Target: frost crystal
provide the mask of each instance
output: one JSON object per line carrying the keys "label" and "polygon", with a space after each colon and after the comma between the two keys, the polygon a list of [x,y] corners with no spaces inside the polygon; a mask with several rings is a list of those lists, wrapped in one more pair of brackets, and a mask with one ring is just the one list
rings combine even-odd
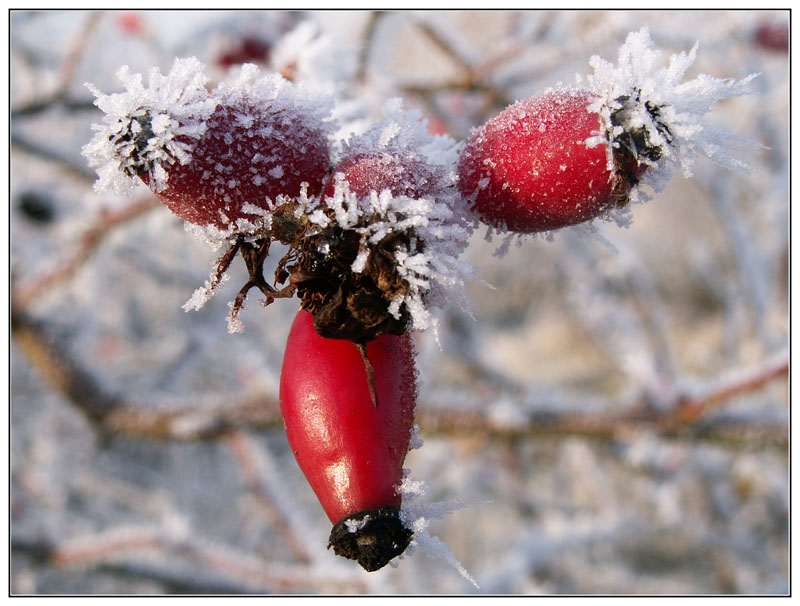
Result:
{"label": "frost crystal", "polygon": [[[263,74],[255,64],[243,64],[239,70],[234,72],[232,78],[221,83],[214,91],[214,96],[222,103],[232,106],[246,106],[250,104],[256,104],[273,114],[286,116],[285,120],[292,120],[299,115],[312,122],[326,134],[333,132],[336,126],[330,117],[334,107],[333,98],[329,95],[311,93],[302,84],[294,84],[276,73]],[[252,125],[254,118],[248,114],[243,114],[237,118],[247,129]],[[266,161],[264,156],[253,157],[253,162]],[[265,131],[265,136],[273,133]]]}
{"label": "frost crystal", "polygon": [[204,306],[206,302],[216,295],[223,284],[228,281],[230,275],[226,274],[219,276],[212,275],[205,283],[203,287],[196,289],[192,296],[183,306],[184,311],[199,310]]}
{"label": "frost crystal", "polygon": [[[600,115],[607,132],[590,140],[589,144],[609,143],[609,164],[611,168],[611,146],[620,146],[620,136],[631,129],[643,129],[647,142],[658,149],[657,157],[639,156],[639,161],[648,165],[639,185],[630,192],[631,201],[645,201],[649,196],[639,187],[643,184],[659,194],[679,169],[687,177],[692,176],[692,167],[699,155],[704,155],[730,169],[748,168],[746,164],[728,154],[728,150],[758,147],[756,143],[712,127],[703,121],[703,117],[715,102],[725,98],[747,94],[747,88],[755,73],[739,81],[703,75],[682,83],[685,72],[695,62],[697,43],[689,52],[671,56],[667,65],[659,66],[661,53],[655,49],[647,27],[629,34],[623,46],[619,49],[617,66],[594,55],[589,62],[595,73],[587,77],[589,88],[597,98],[587,109]],[[613,123],[612,113],[625,110],[625,127]]]}
{"label": "frost crystal", "polygon": [[463,566],[449,547],[439,538],[431,535],[428,528],[431,518],[441,518],[454,511],[468,507],[472,503],[417,503],[418,499],[425,494],[425,482],[413,480],[406,476],[398,489],[399,493],[403,495],[403,503],[400,513],[401,520],[406,527],[413,531],[413,537],[406,553],[411,554],[416,547],[420,547],[431,556],[443,559],[456,569],[462,577],[479,589],[478,583]]}
{"label": "frost crystal", "polygon": [[92,126],[96,136],[81,150],[91,167],[96,169],[99,178],[95,185],[97,193],[108,191],[128,196],[138,181],[137,175],[149,171],[156,191],[161,190],[166,185],[167,171],[165,167],[176,162],[186,164],[190,161],[192,148],[191,141],[199,139],[205,130],[204,121],[213,113],[217,102],[210,98],[205,87],[208,81],[202,64],[193,57],[176,59],[169,73],[164,76],[157,67],[150,70],[148,86],[144,86],[142,74],[131,74],[128,66],[118,69],[117,76],[126,88],[126,92],[106,95],[90,84],[85,84],[96,96],[95,105],[105,113],[102,124]]}
{"label": "frost crystal", "polygon": [[[478,279],[473,266],[458,259],[466,247],[472,230],[464,200],[454,192],[455,174],[449,169],[456,157],[455,141],[447,137],[429,135],[419,112],[403,110],[398,99],[384,105],[385,118],[362,135],[352,138],[344,144],[342,157],[353,158],[362,154],[389,158],[405,172],[395,190],[406,190],[404,195],[385,189],[358,196],[342,173],[335,173],[333,194],[308,201],[304,211],[310,222],[320,229],[330,229],[332,223],[338,229],[358,235],[358,253],[350,268],[356,275],[362,273],[379,246],[391,241],[390,254],[397,272],[405,284],[389,303],[388,312],[399,320],[403,308],[410,316],[412,328],[420,331],[436,326],[430,308],[452,305],[467,310],[463,287],[466,279]],[[428,174],[419,178],[414,169],[421,165]],[[412,191],[421,188],[427,193],[419,197]],[[379,254],[386,254],[382,247]]]}

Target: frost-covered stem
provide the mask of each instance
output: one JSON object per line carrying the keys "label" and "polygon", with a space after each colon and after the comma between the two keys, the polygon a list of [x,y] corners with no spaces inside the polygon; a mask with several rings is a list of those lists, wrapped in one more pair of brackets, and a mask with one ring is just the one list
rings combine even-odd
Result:
{"label": "frost-covered stem", "polygon": [[[566,302],[569,310],[584,327],[597,344],[607,352],[616,366],[629,380],[633,396],[638,398],[640,390],[644,388],[650,396],[661,402],[667,399],[656,386],[664,381],[656,349],[662,339],[653,339],[646,325],[647,314],[643,315],[628,291],[624,297],[617,293],[617,289],[610,287],[611,278],[603,263],[614,263],[614,276],[621,275],[629,288],[631,270],[618,255],[607,261],[599,261],[589,248],[587,239],[568,232],[567,237],[571,253],[560,259],[564,274],[570,276],[567,286]],[[665,353],[662,358],[669,359]]]}
{"label": "frost-covered stem", "polygon": [[258,460],[262,454],[257,452],[257,447],[250,437],[240,430],[232,430],[225,433],[223,438],[238,465],[247,489],[260,507],[269,526],[276,531],[296,560],[302,563],[309,563],[311,559],[302,539],[295,534],[294,528],[282,514],[273,497],[270,484],[266,480],[259,472]]}
{"label": "frost-covered stem", "polygon": [[[18,315],[12,321],[12,336],[29,361],[56,390],[61,393],[103,433],[126,436],[130,438],[180,441],[216,440],[227,436],[233,427],[258,429],[282,427],[279,406],[272,392],[258,392],[232,400],[227,394],[223,402],[172,408],[135,403],[106,392],[77,361],[70,357],[65,343],[53,338],[46,326]],[[662,435],[683,435],[710,411],[725,405],[736,397],[757,391],[789,373],[785,355],[779,354],[757,365],[734,369],[727,378],[708,383],[706,387],[678,398],[674,407],[667,410],[654,410],[645,400],[617,413],[546,411],[529,413],[525,420],[511,426],[493,419],[489,413],[468,412],[453,403],[419,402],[418,424],[427,432],[451,435],[484,433],[498,439],[516,439],[538,436],[568,435],[611,439],[637,429],[648,428]],[[787,440],[785,425],[758,424],[750,418],[741,422],[728,419],[719,424],[708,423],[697,436],[707,440],[770,444],[777,447],[785,447]]]}
{"label": "frost-covered stem", "polygon": [[598,14],[599,20],[587,23],[583,23],[581,28],[571,39],[569,44],[548,44],[545,52],[538,56],[536,61],[530,62],[518,62],[519,67],[503,80],[504,87],[510,90],[520,86],[529,87],[531,82],[535,82],[558,68],[562,65],[566,65],[578,58],[583,59],[590,48],[596,48],[611,41],[616,43],[619,38],[621,31],[620,26],[607,16]]}
{"label": "frost-covered stem", "polygon": [[756,391],[774,380],[788,376],[789,368],[789,360],[786,354],[781,353],[765,360],[761,365],[742,371],[734,373],[709,389],[702,395],[690,396],[685,396],[679,401],[673,416],[675,424],[682,426],[694,423],[714,409],[719,407],[737,396]]}
{"label": "frost-covered stem", "polygon": [[29,362],[47,381],[56,391],[61,393],[93,422],[102,424],[108,414],[120,404],[120,400],[115,396],[105,392],[88,371],[72,360],[66,350],[66,343],[53,338],[45,324],[18,312],[12,312],[11,323],[11,333],[13,340],[26,356]]}
{"label": "frost-covered stem", "polygon": [[638,262],[639,257],[635,251],[625,250],[625,262],[627,271],[626,281],[629,288],[629,298],[631,305],[642,321],[642,327],[650,344],[654,365],[660,385],[651,395],[661,402],[674,396],[676,373],[672,351],[669,340],[669,331],[666,325],[667,313],[650,275]]}
{"label": "frost-covered stem", "polygon": [[472,63],[458,51],[444,36],[439,33],[435,27],[421,16],[415,16],[413,22],[417,29],[422,33],[437,47],[456,63],[465,74],[472,74]]}
{"label": "frost-covered stem", "polygon": [[724,330],[723,334],[722,353],[723,360],[734,361],[739,356],[738,348],[743,339],[744,328],[742,325],[744,312],[741,308],[737,286],[730,280],[724,279],[725,274],[720,263],[709,248],[701,244],[694,249],[691,254],[692,263],[711,291],[718,299],[723,308]]}
{"label": "frost-covered stem", "polygon": [[[111,573],[120,577],[138,580],[145,579],[163,585],[168,592],[176,594],[232,594],[241,593],[244,589],[240,583],[224,579],[199,577],[195,571],[182,570],[163,566],[160,562],[134,561],[120,561],[114,558],[109,561],[95,563],[90,567],[100,573]],[[51,542],[41,539],[32,540],[24,538],[12,537],[10,544],[12,554],[24,554],[40,565],[51,565],[53,555],[60,552],[60,548]],[[68,564],[61,567],[68,568]]]}
{"label": "frost-covered stem", "polygon": [[[39,115],[57,107],[60,110],[68,114],[77,113],[91,110],[95,108],[94,104],[83,99],[63,98],[49,98],[45,99],[37,99],[30,102],[12,108],[10,113],[12,124],[16,119],[38,117]],[[87,172],[89,179],[93,181],[96,177],[96,174]],[[15,142],[13,135],[12,142]]]}
{"label": "frost-covered stem", "polygon": [[[26,104],[12,109],[12,119],[27,116],[33,116],[57,106],[71,111],[89,109],[93,105],[83,100],[69,99],[68,95],[76,73],[87,47],[89,39],[97,28],[103,15],[102,11],[90,11],[87,15],[82,27],[73,40],[61,63],[56,86],[44,99],[40,96]],[[43,57],[28,56],[31,61],[35,60],[44,65],[46,61]]]}
{"label": "frost-covered stem", "polygon": [[483,78],[483,74],[477,72],[471,62],[465,57],[443,36],[437,31],[435,27],[423,19],[417,18],[414,22],[417,28],[434,44],[444,53],[457,64],[463,73],[463,78],[457,87],[466,91],[481,87],[489,96],[491,105],[495,107],[504,107],[511,104],[514,100],[505,89],[499,88]]}
{"label": "frost-covered stem", "polygon": [[191,404],[179,409],[133,402],[108,391],[70,353],[66,339],[59,339],[47,324],[15,311],[12,315],[12,338],[29,362],[53,388],[90,421],[99,432],[109,435],[123,435],[131,438],[146,439],[189,440],[218,439],[234,426],[263,427],[280,427],[279,406],[272,393],[260,393],[242,397],[237,401],[226,397],[223,402],[213,402],[206,405]]}
{"label": "frost-covered stem", "polygon": [[363,40],[360,46],[360,51],[358,57],[358,66],[355,76],[356,81],[362,84],[366,83],[369,64],[375,36],[381,18],[385,15],[384,11],[374,10],[370,12],[363,36]]}
{"label": "frost-covered stem", "polygon": [[[645,406],[633,407],[621,413],[569,412],[550,410],[529,413],[524,421],[511,426],[505,423],[498,423],[487,415],[437,406],[419,415],[419,422],[426,435],[465,436],[484,435],[494,440],[506,440],[517,441],[547,437],[578,437],[604,441],[615,441],[640,431],[648,431],[664,438],[670,437],[683,440],[702,441],[739,448],[745,445],[769,448],[784,449],[788,446],[788,437],[785,424],[768,422],[758,423],[750,419],[728,419],[700,424],[696,423],[683,424],[677,421],[679,413],[673,410],[660,414]],[[750,388],[756,390],[764,385],[754,385]]]}
{"label": "frost-covered stem", "polygon": [[49,290],[68,282],[72,277],[92,256],[106,236],[114,229],[140,216],[146,212],[159,206],[157,198],[148,195],[134,200],[126,206],[117,210],[102,212],[93,225],[88,228],[80,238],[74,251],[62,262],[54,268],[12,289],[12,308],[19,311],[25,309],[29,304]]}

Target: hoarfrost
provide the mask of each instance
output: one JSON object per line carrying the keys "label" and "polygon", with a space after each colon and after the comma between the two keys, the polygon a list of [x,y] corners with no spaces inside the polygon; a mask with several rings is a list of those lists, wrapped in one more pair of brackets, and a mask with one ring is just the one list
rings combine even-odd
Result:
{"label": "hoarfrost", "polygon": [[413,537],[406,553],[411,555],[417,546],[434,558],[441,558],[456,569],[460,575],[479,589],[479,585],[457,558],[447,544],[437,537],[431,535],[429,531],[430,519],[442,518],[452,512],[474,504],[457,502],[447,503],[418,503],[418,499],[426,493],[426,486],[423,481],[412,480],[406,475],[397,491],[403,496],[403,502],[400,513],[400,518],[404,525],[413,531]]}
{"label": "hoarfrost", "polygon": [[370,520],[371,518],[368,514],[359,520],[347,519],[345,521],[345,527],[347,528],[348,532],[354,534],[366,526],[366,525]]}
{"label": "hoarfrost", "polygon": [[[139,181],[136,175],[143,167],[148,170],[156,191],[163,189],[167,181],[167,172],[163,166],[177,162],[184,164],[190,161],[192,146],[188,141],[200,139],[205,130],[204,121],[212,114],[217,102],[209,96],[205,86],[209,79],[205,74],[203,64],[193,57],[176,59],[169,73],[164,76],[157,67],[150,70],[148,86],[144,86],[142,73],[132,74],[126,65],[117,70],[117,76],[127,91],[105,95],[90,83],[85,84],[96,97],[95,105],[105,113],[102,123],[91,125],[96,134],[82,150],[90,166],[96,169],[99,178],[95,184],[95,189],[99,194],[108,191],[128,196]],[[137,149],[136,135],[148,136],[143,149]]]}
{"label": "hoarfrost", "polygon": [[[611,113],[622,108],[621,99],[633,99],[637,102],[627,107],[629,127],[644,128],[650,142],[658,146],[661,153],[657,161],[640,155],[639,161],[649,166],[629,195],[632,202],[644,202],[652,196],[641,186],[660,194],[678,170],[686,177],[692,176],[692,168],[699,156],[705,156],[732,170],[749,168],[744,162],[730,155],[729,151],[751,150],[762,146],[755,142],[711,126],[702,119],[716,101],[747,94],[750,82],[758,74],[752,74],[739,81],[732,78],[722,79],[703,74],[683,83],[683,76],[696,59],[698,43],[688,52],[672,55],[666,65],[660,65],[661,54],[654,46],[647,28],[629,34],[619,51],[617,66],[595,55],[589,60],[595,74],[587,76],[588,87],[597,98],[587,109],[600,114],[608,135],[595,137],[586,142],[590,145],[609,143],[609,159],[611,163],[611,146],[620,145],[616,138],[622,134],[622,127],[612,125]],[[629,221],[629,216],[613,217],[626,225]]]}
{"label": "hoarfrost", "polygon": [[467,311],[468,307],[463,289],[466,280],[480,280],[474,267],[458,259],[466,248],[472,231],[464,201],[454,191],[455,174],[449,169],[457,156],[456,143],[448,137],[428,134],[420,112],[403,110],[400,99],[392,99],[383,105],[386,117],[362,135],[352,137],[343,144],[343,157],[354,157],[363,154],[385,153],[412,166],[421,162],[430,167],[435,181],[428,190],[432,194],[418,198],[405,195],[395,195],[388,189],[360,197],[353,192],[343,173],[334,174],[333,194],[306,201],[304,211],[310,222],[321,228],[327,228],[332,218],[340,229],[356,231],[360,238],[359,252],[351,268],[356,273],[363,271],[369,259],[370,248],[392,233],[403,232],[410,235],[408,243],[398,242],[393,254],[399,274],[408,284],[407,291],[392,301],[388,311],[399,318],[401,306],[405,305],[411,316],[412,328],[416,330],[435,329],[436,321],[430,308],[454,306]]}
{"label": "hoarfrost", "polygon": [[232,300],[228,305],[230,312],[227,319],[228,331],[231,334],[244,333],[244,325],[240,318],[240,311],[246,308],[243,303],[238,310],[235,308],[235,304]]}
{"label": "hoarfrost", "polygon": [[195,290],[192,296],[182,307],[186,312],[194,310],[199,311],[205,304],[209,300],[216,294],[224,283],[228,281],[230,275],[224,274],[218,278],[212,274],[211,278],[205,282],[204,286]]}

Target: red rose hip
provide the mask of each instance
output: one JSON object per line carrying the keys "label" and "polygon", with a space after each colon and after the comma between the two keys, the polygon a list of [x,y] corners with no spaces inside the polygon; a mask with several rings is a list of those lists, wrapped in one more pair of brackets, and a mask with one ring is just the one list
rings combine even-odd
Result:
{"label": "red rose hip", "polygon": [[366,344],[367,354],[374,369],[374,382],[379,404],[375,405],[370,394],[364,362],[356,345],[350,341],[320,337],[315,331],[311,314],[300,310],[290,330],[282,370],[280,386],[281,411],[289,443],[300,467],[334,526],[329,543],[337,554],[358,561],[367,571],[377,570],[404,551],[412,534],[400,521],[401,495],[396,491],[403,477],[403,463],[412,437],[416,392],[413,346],[410,335],[384,335]]}
{"label": "red rose hip", "polygon": [[[591,137],[602,136],[603,128],[599,114],[587,111],[592,99],[588,92],[576,89],[560,89],[523,100],[509,107],[474,133],[467,143],[460,157],[458,167],[460,193],[468,199],[479,218],[489,225],[522,233],[546,231],[591,220],[608,208],[632,184],[615,182],[614,171],[610,170],[606,144],[589,144]],[[635,180],[632,170],[630,182]]]}
{"label": "red rose hip", "polygon": [[[271,110],[270,105],[254,100],[239,100],[231,104],[221,103],[206,122],[206,130],[197,142],[186,141],[191,148],[191,160],[185,165],[174,163],[168,170],[168,178],[163,189],[155,188],[156,196],[176,214],[187,221],[200,225],[213,225],[224,229],[242,219],[254,218],[244,209],[247,203],[263,209],[267,208],[267,199],[274,203],[278,195],[293,197],[299,194],[303,183],[308,183],[308,195],[318,194],[329,167],[329,151],[327,139],[320,125],[291,109]],[[141,176],[150,185],[149,174]]]}
{"label": "red rose hip", "polygon": [[371,191],[379,193],[387,189],[395,196],[421,197],[435,190],[439,183],[433,167],[418,158],[405,158],[396,153],[388,151],[376,151],[359,153],[345,158],[335,168],[324,189],[324,196],[334,196],[337,175],[341,174],[348,183],[350,191],[360,198],[369,195]]}
{"label": "red rose hip", "polygon": [[129,193],[140,177],[176,215],[189,222],[226,231],[240,231],[240,220],[252,221],[265,214],[281,195],[291,198],[298,196],[306,183],[308,196],[318,195],[329,168],[330,98],[310,96],[275,73],[259,77],[257,66],[246,63],[234,80],[207,91],[208,78],[201,63],[193,58],[177,59],[167,75],[154,68],[145,87],[142,74],[132,74],[125,66],[117,72],[127,91],[108,95],[90,86],[97,97],[95,103],[105,114],[102,124],[92,125],[96,135],[82,150],[100,177],[94,187],[99,191],[112,189],[121,194]]}

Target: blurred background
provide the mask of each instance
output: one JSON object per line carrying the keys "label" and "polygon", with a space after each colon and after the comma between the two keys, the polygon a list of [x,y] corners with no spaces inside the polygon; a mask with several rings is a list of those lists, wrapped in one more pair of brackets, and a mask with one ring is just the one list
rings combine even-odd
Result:
{"label": "blurred background", "polygon": [[[19,594],[263,593],[780,594],[788,593],[788,250],[789,12],[606,11],[450,12],[154,12],[10,12],[11,429],[10,443],[11,592]],[[428,484],[423,501],[470,504],[430,525],[481,586],[476,589],[446,562],[413,549],[396,565],[371,574],[325,550],[330,524],[292,458],[281,426],[277,398],[282,351],[298,301],[281,299],[265,310],[252,295],[243,317],[244,334],[227,334],[227,304],[246,280],[243,264],[234,263],[229,284],[200,311],[185,313],[180,307],[207,278],[216,255],[143,187],[127,200],[93,192],[94,176],[79,153],[101,115],[84,83],[117,92],[116,68],[168,70],[176,56],[196,55],[216,80],[246,61],[337,96],[343,136],[377,121],[383,101],[396,96],[425,113],[431,131],[460,139],[515,100],[589,73],[592,54],[613,61],[627,34],[645,25],[665,58],[700,43],[697,61],[688,74],[740,78],[758,72],[751,95],[717,103],[709,122],[767,146],[744,158],[755,170],[735,174],[702,160],[690,180],[678,176],[661,196],[634,208],[631,228],[600,222],[596,238],[571,229],[513,244],[505,255],[478,230],[465,256],[496,290],[474,283],[468,289],[474,319],[459,312],[440,312],[440,331],[418,336],[421,385],[417,419],[424,445],[406,458],[412,477]]]}

